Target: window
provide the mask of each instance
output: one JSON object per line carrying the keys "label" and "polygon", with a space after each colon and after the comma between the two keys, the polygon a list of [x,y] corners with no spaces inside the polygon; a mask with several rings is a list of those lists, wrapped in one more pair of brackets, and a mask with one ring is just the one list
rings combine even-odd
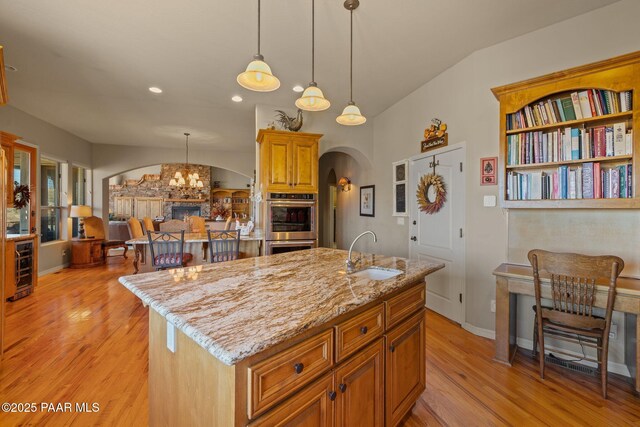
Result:
{"label": "window", "polygon": [[[86,199],[87,181],[87,169],[77,166],[72,166],[72,205],[86,205],[87,197]],[[72,237],[76,238],[78,234],[78,218],[72,218]]]}
{"label": "window", "polygon": [[61,233],[61,227],[62,207],[60,203],[60,163],[51,159],[42,158],[41,161],[41,212],[41,242],[44,243],[59,240]]}

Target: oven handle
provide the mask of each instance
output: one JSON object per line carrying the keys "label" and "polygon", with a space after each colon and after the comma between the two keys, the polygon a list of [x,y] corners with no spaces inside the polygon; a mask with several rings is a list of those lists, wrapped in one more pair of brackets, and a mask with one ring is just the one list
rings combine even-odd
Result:
{"label": "oven handle", "polygon": [[290,240],[288,241],[268,241],[267,243],[271,246],[298,246],[311,245],[315,245],[316,241],[314,240]]}
{"label": "oven handle", "polygon": [[281,201],[277,200],[279,201],[268,201],[268,205],[276,207],[281,206],[288,206],[286,207],[295,206],[311,206],[316,205],[316,201]]}

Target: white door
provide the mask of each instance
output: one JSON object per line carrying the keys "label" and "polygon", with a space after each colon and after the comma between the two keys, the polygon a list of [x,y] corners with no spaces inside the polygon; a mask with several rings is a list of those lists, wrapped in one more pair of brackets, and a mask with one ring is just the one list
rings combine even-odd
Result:
{"label": "white door", "polygon": [[[465,253],[464,234],[465,190],[464,165],[465,149],[463,145],[447,147],[413,157],[410,163],[410,181],[409,196],[411,201],[410,210],[410,245],[409,252],[411,258],[428,260],[445,264],[444,268],[427,277],[427,298],[426,307],[458,323],[463,323],[463,303],[465,280]],[[435,173],[443,177],[446,191],[446,200],[442,208],[437,213],[427,214],[419,210],[416,194],[419,181],[425,175],[433,172],[432,163],[435,157]]]}

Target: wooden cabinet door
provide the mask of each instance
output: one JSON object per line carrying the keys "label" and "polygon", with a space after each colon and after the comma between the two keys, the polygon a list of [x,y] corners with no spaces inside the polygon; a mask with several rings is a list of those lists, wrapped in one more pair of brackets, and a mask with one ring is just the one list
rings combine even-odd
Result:
{"label": "wooden cabinet door", "polygon": [[291,172],[292,174],[292,149],[290,137],[282,136],[272,136],[267,143],[265,148],[267,152],[265,158],[266,163],[261,166],[265,168],[267,191],[273,192],[284,191],[290,191],[292,187]]}
{"label": "wooden cabinet door", "polygon": [[395,426],[411,408],[425,388],[426,375],[425,362],[424,311],[424,308],[415,315],[411,317],[387,334],[386,340],[386,426]]}
{"label": "wooden cabinet door", "polygon": [[294,139],[292,142],[292,147],[293,163],[292,161],[293,178],[292,183],[295,191],[304,192],[317,192],[318,188],[318,145],[317,141],[302,140]]}
{"label": "wooden cabinet door", "polygon": [[337,396],[336,401],[336,427],[349,427],[356,426],[369,427],[384,426],[384,339],[380,339],[373,344],[339,367],[336,371]]}
{"label": "wooden cabinet door", "polygon": [[149,215],[148,216],[153,219],[154,218],[159,216],[163,216],[163,199],[161,198],[151,198],[153,199],[149,199],[148,210]]}
{"label": "wooden cabinet door", "polygon": [[281,404],[271,411],[254,422],[249,426],[267,426],[272,427],[276,426],[281,427],[287,426],[306,427],[332,427],[334,424],[334,401],[335,397],[334,378],[333,374],[329,374],[323,378],[318,380],[289,399]]}

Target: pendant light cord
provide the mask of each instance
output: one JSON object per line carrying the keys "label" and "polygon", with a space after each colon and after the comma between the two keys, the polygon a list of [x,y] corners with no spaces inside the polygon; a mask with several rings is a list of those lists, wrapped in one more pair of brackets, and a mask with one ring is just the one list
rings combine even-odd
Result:
{"label": "pendant light cord", "polygon": [[260,51],[261,33],[261,0],[258,0],[258,50],[257,48],[258,55],[260,55]]}
{"label": "pendant light cord", "polygon": [[353,102],[353,9],[351,9],[350,12],[350,101]]}
{"label": "pendant light cord", "polygon": [[312,77],[311,81],[315,83],[314,67],[315,69],[315,0],[312,0]]}

